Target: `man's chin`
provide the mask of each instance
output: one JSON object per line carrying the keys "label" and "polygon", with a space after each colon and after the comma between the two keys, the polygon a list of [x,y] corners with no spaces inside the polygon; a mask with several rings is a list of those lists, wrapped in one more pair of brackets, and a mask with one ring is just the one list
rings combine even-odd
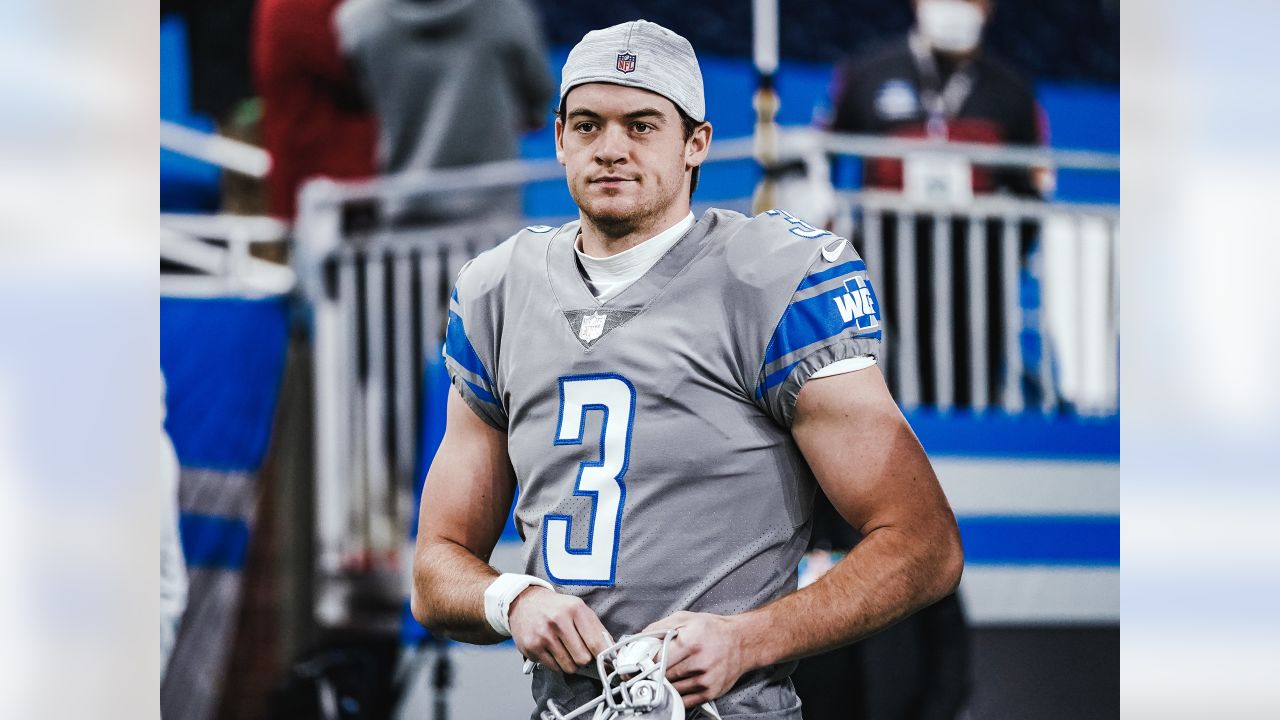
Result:
{"label": "man's chin", "polygon": [[586,216],[598,223],[605,223],[612,224],[633,222],[639,214],[637,204],[631,200],[621,201],[611,201],[615,199],[608,199],[602,202],[596,201],[584,204],[580,207]]}
{"label": "man's chin", "polygon": [[627,235],[637,230],[642,223],[641,213],[637,212],[634,207],[621,208],[607,207],[583,207],[582,211],[584,216],[598,229],[611,236],[620,236]]}

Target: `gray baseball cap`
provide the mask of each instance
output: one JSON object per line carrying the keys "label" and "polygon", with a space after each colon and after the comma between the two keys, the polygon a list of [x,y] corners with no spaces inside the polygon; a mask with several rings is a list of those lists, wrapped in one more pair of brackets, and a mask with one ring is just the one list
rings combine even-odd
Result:
{"label": "gray baseball cap", "polygon": [[697,59],[691,44],[684,37],[657,24],[642,19],[587,33],[571,51],[563,68],[560,95],[560,108],[569,91],[582,84],[601,82],[641,88],[665,96],[697,123],[705,120],[705,105],[703,81]]}

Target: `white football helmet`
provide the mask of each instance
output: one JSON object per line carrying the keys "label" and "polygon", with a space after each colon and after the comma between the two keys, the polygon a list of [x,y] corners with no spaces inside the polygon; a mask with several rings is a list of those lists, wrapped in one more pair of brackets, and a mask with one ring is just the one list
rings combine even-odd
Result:
{"label": "white football helmet", "polygon": [[576,720],[580,718],[594,720],[685,720],[696,717],[720,718],[713,703],[705,703],[686,718],[682,699],[674,687],[666,678],[666,661],[668,645],[678,632],[672,629],[626,636],[600,653],[596,659],[595,674],[585,667],[581,672],[600,680],[604,688],[600,696],[567,713],[563,711],[550,698],[541,716],[542,720]]}

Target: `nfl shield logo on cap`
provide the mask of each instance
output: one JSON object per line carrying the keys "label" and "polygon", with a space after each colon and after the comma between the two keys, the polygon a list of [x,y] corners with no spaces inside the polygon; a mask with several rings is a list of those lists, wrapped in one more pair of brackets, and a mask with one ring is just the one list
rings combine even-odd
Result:
{"label": "nfl shield logo on cap", "polygon": [[636,55],[627,52],[617,54],[616,70],[625,73],[634,72],[636,64]]}

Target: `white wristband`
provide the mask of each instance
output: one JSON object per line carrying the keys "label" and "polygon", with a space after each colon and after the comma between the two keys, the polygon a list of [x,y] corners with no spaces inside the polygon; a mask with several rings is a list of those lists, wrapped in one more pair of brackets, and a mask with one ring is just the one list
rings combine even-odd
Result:
{"label": "white wristband", "polygon": [[554,587],[547,581],[533,576],[513,573],[504,573],[494,580],[484,591],[484,608],[487,621],[496,632],[507,637],[511,636],[508,617],[510,605],[519,594],[530,586],[537,585],[554,591]]}

